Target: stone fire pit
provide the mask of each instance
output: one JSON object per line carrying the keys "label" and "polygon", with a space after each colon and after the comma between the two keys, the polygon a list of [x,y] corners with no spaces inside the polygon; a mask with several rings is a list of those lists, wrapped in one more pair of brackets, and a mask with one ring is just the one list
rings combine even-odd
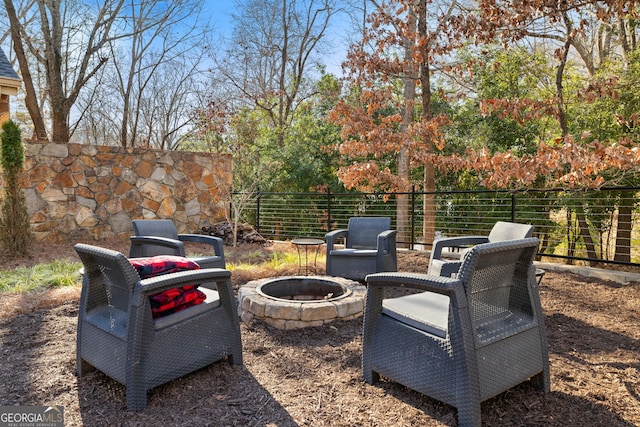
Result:
{"label": "stone fire pit", "polygon": [[367,289],[357,282],[338,277],[318,276],[289,276],[283,277],[254,280],[241,287],[238,294],[239,306],[239,314],[243,322],[249,323],[257,318],[279,329],[295,329],[313,326],[320,326],[335,320],[349,320],[362,315],[364,306],[364,297]]}

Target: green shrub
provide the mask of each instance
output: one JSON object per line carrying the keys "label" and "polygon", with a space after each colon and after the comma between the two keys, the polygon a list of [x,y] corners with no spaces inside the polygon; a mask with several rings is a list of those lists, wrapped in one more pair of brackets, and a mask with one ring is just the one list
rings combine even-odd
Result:
{"label": "green shrub", "polygon": [[29,217],[26,205],[26,201],[20,185],[20,181],[24,163],[24,148],[19,128],[12,120],[3,124],[0,136],[2,143],[2,166],[4,181],[4,199],[2,205],[2,216],[0,220],[0,237],[5,251],[10,255],[22,256],[28,253],[31,236]]}

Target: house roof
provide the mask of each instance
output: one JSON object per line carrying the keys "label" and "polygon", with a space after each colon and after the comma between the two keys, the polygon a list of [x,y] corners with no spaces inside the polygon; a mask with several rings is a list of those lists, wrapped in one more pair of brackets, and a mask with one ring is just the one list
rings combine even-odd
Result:
{"label": "house roof", "polygon": [[13,68],[11,64],[7,58],[3,50],[0,47],[0,94],[7,95],[16,95],[18,89],[21,85],[21,80],[19,76]]}

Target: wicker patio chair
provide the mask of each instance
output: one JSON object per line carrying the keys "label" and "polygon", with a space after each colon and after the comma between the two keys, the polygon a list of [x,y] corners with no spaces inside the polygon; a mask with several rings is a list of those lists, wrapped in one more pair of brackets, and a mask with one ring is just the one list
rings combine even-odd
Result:
{"label": "wicker patio chair", "polygon": [[130,247],[129,258],[149,257],[157,255],[172,255],[185,256],[184,242],[207,244],[211,246],[213,255],[193,256],[187,258],[194,261],[202,268],[225,268],[224,252],[222,239],[214,236],[194,234],[178,234],[174,223],[170,220],[133,220],[132,224],[135,235],[130,237],[131,246]]}
{"label": "wicker patio chair", "polygon": [[[445,277],[450,277],[458,272],[460,268],[462,255],[471,247],[478,244],[492,242],[521,239],[532,237],[533,233],[533,226],[531,225],[510,222],[498,221],[493,227],[488,236],[463,236],[438,239],[434,241],[430,257],[428,273],[432,275],[439,275]],[[443,251],[448,248],[448,252]]]}
{"label": "wicker patio chair", "polygon": [[[325,235],[327,245],[326,264],[326,275],[341,277],[353,280],[364,281],[365,276],[370,273],[396,271],[397,267],[396,238],[397,230],[391,230],[391,219],[387,217],[354,217],[349,219],[348,228],[331,231]],[[344,239],[344,248],[338,250],[335,246],[338,239]]]}
{"label": "wicker patio chair", "polygon": [[[535,238],[518,240],[481,244],[473,247],[464,257],[458,278],[448,278],[417,273],[380,273],[367,276],[366,281],[368,288],[364,319],[362,368],[365,381],[373,385],[382,376],[442,402],[457,407],[459,426],[481,426],[481,402],[529,379],[539,388],[546,392],[550,390],[549,362],[545,327],[538,289],[534,274],[533,260],[539,241]],[[392,288],[413,289],[414,293],[385,299],[385,291]]]}
{"label": "wicker patio chair", "polygon": [[[237,309],[229,271],[221,269],[201,269],[163,275],[143,280],[123,254],[111,250],[78,243],[75,248],[84,266],[84,270],[77,330],[77,374],[81,377],[89,364],[126,386],[127,405],[130,410],[140,410],[146,407],[148,390],[225,358],[235,365],[242,365],[242,348]],[[149,296],[165,290],[194,284],[206,295],[206,300],[199,304],[153,320]]]}

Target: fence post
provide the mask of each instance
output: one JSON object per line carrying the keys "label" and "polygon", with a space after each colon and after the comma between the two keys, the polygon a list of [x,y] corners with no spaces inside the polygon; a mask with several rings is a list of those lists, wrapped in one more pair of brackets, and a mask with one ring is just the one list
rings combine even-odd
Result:
{"label": "fence post", "polygon": [[512,193],[511,196],[511,222],[515,222],[516,203],[516,197],[515,193]]}
{"label": "fence post", "polygon": [[257,190],[256,211],[256,232],[261,235],[260,224],[260,211],[261,193],[258,186]]}
{"label": "fence post", "polygon": [[332,222],[331,213],[331,190],[329,187],[327,190],[327,232],[328,232],[332,231],[331,222]]}
{"label": "fence post", "polygon": [[414,225],[415,219],[415,185],[414,183],[411,187],[411,211],[410,218],[411,236],[410,249],[412,250],[414,249],[415,235],[415,223]]}

